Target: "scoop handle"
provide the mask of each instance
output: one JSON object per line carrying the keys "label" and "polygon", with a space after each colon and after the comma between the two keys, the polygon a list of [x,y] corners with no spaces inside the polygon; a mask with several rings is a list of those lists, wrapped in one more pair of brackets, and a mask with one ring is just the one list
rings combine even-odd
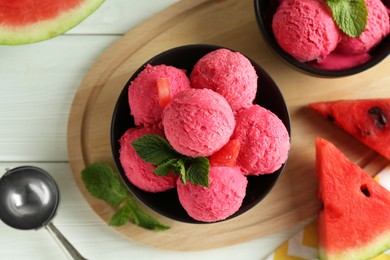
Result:
{"label": "scoop handle", "polygon": [[62,234],[54,225],[51,221],[45,226],[46,229],[52,236],[63,248],[67,254],[70,259],[77,260],[88,260],[82,256],[76,249]]}

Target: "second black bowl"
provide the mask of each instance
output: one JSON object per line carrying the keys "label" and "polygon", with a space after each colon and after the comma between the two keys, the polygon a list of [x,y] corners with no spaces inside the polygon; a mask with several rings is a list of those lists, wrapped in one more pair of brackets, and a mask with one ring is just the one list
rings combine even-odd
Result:
{"label": "second black bowl", "polygon": [[280,57],[295,68],[306,73],[316,76],[325,77],[335,77],[350,76],[367,70],[378,64],[390,54],[390,35],[381,41],[380,44],[370,51],[371,59],[364,63],[353,68],[341,70],[327,70],[314,67],[310,63],[300,62],[283,50],[278,44],[274,36],[272,28],[272,20],[275,13],[282,0],[254,0],[254,8],[258,26],[265,41],[277,54]]}

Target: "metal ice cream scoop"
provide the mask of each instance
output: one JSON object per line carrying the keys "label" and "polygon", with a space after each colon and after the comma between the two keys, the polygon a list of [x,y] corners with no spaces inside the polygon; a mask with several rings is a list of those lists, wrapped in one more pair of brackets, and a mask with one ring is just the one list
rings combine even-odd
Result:
{"label": "metal ice cream scoop", "polygon": [[60,198],[58,187],[53,178],[45,171],[39,168],[31,166],[22,166],[7,171],[0,179],[0,219],[6,224],[14,228],[24,230],[37,229],[44,227],[65,250],[65,251],[71,259],[85,259],[69,242],[59,231],[52,222],[58,206]]}

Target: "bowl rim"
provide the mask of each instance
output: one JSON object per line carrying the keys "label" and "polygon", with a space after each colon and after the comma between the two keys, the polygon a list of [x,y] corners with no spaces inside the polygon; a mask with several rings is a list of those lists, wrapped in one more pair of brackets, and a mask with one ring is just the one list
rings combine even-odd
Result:
{"label": "bowl rim", "polygon": [[283,50],[277,43],[272,33],[270,33],[266,23],[262,18],[262,15],[264,11],[261,5],[262,0],[254,0],[254,7],[255,15],[258,27],[266,43],[277,55],[281,59],[286,62],[291,66],[303,72],[312,76],[329,77],[342,77],[351,76],[365,71],[373,67],[378,64],[386,58],[390,53],[390,34],[383,38],[380,44],[372,49],[375,50],[380,46],[385,46],[385,50],[377,55],[373,57],[368,61],[362,64],[352,68],[343,70],[325,70],[317,69],[302,62],[297,61],[297,60]]}
{"label": "bowl rim", "polygon": [[[119,101],[128,100],[128,88],[131,81],[144,69],[147,64],[157,65],[162,63],[155,63],[155,61],[165,56],[178,51],[194,50],[194,48],[207,51],[206,53],[222,48],[237,52],[236,50],[223,46],[211,44],[187,44],[168,49],[154,56],[142,64],[130,77],[119,94],[113,111],[110,129],[110,142],[112,154],[114,159],[115,165],[123,184],[126,186],[127,190],[143,203],[147,207],[163,216],[167,217],[176,221],[193,224],[209,224],[222,222],[236,217],[246,212],[261,202],[271,191],[282,174],[287,163],[290,154],[289,153],[286,161],[278,170],[271,174],[265,174],[263,178],[268,178],[272,179],[266,189],[262,189],[262,195],[257,197],[253,202],[247,205],[242,204],[238,211],[225,219],[213,222],[205,222],[196,220],[189,216],[187,218],[183,218],[175,216],[157,208],[151,203],[139,194],[142,193],[147,193],[138,188],[129,181],[126,176],[119,160],[118,137],[115,133],[115,126],[119,112],[120,106],[124,105]],[[255,68],[257,72],[260,71],[263,77],[271,84],[272,92],[278,96],[276,98],[282,102],[283,118],[282,120],[288,132],[291,144],[292,135],[291,132],[291,122],[290,113],[281,91],[275,82],[271,77],[257,62],[240,52],[243,55],[248,59]],[[250,179],[257,178],[259,176],[247,176],[249,185]],[[129,122],[132,117],[129,113]],[[169,192],[177,189],[172,189],[167,192]],[[187,71],[187,75],[191,72]],[[136,127],[133,123],[132,127]]]}

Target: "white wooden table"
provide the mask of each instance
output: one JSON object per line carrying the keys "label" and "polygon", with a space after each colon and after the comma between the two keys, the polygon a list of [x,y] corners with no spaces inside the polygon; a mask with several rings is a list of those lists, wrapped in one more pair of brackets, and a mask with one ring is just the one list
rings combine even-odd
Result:
{"label": "white wooden table", "polygon": [[[106,2],[94,13],[79,25],[63,35],[44,42],[19,46],[0,46],[0,176],[4,174],[5,169],[25,165],[35,165],[41,167],[51,173],[58,183],[61,191],[61,203],[54,224],[87,259],[258,259],[262,259],[275,249],[278,245],[295,233],[300,227],[267,237],[242,244],[211,250],[194,252],[180,252],[159,250],[135,243],[113,230],[97,216],[83,198],[71,174],[67,156],[66,139],[67,120],[73,98],[81,81],[89,69],[102,52],[126,32],[141,22],[169,5],[174,4],[176,0],[143,1],[133,0],[112,0]],[[44,228],[34,231],[19,231],[0,223],[0,259],[67,259]]]}

